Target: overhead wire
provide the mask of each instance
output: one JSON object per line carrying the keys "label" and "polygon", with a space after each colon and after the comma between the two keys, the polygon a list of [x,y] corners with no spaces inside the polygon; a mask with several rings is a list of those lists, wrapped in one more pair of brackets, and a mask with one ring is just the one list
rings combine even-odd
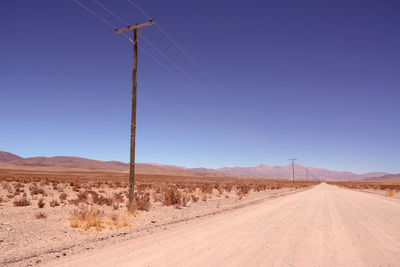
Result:
{"label": "overhead wire", "polygon": [[[149,40],[142,36],[141,38],[144,40],[155,50],[162,56],[170,63],[182,73],[191,81],[201,89],[207,92],[207,91],[185,71],[180,67],[169,57],[158,48],[152,43]],[[170,70],[153,56],[152,55],[151,57],[149,52],[140,47],[138,48],[143,50],[143,52],[155,61],[165,69],[171,74],[176,77],[179,77],[179,80],[184,81],[187,86],[192,87],[192,86],[183,79],[178,76],[173,72]],[[130,24],[125,20],[123,19],[114,12],[108,8],[98,0],[93,0],[93,1],[120,21],[126,24]],[[141,32],[139,36],[136,41],[138,41],[139,37],[141,36]],[[129,39],[133,44],[133,42],[129,37]]]}
{"label": "overhead wire", "polygon": [[[154,61],[162,67],[169,73],[176,78],[181,81],[190,88],[198,95],[200,96],[199,92],[192,86],[174,72],[167,67],[167,66],[163,64],[143,48],[139,47],[140,51],[141,50]],[[77,0],[73,0],[75,3],[90,13],[94,15],[106,24],[113,28],[114,29],[118,28],[106,19],[101,16]],[[106,10],[112,13],[117,17],[124,22],[120,17],[100,3],[99,1],[95,0],[94,1],[101,6]],[[126,33],[123,33],[123,36],[127,38],[132,44],[136,44],[135,43]],[[142,29],[139,34],[139,38],[140,37],[143,30],[144,29]],[[137,38],[136,43],[138,40]]]}
{"label": "overhead wire", "polygon": [[[117,27],[106,19],[101,16],[94,11],[89,8],[83,4],[79,1],[77,0],[73,0],[75,3],[95,16],[115,30]],[[127,38],[129,41],[133,42],[132,38],[131,38],[125,33],[123,33],[123,36]]]}
{"label": "overhead wire", "polygon": [[[143,48],[141,47],[138,48],[154,61],[160,65],[162,67],[168,72],[176,78],[182,82],[190,88],[194,88],[192,86],[183,79],[180,77],[175,73],[169,69],[166,65],[161,62],[156,58],[153,56],[147,51]],[[199,96],[201,96],[197,90],[194,90],[195,93]]]}
{"label": "overhead wire", "polygon": [[127,24],[129,23],[125,21],[119,16],[109,9],[104,5],[97,0],[93,0],[93,1],[107,11],[122,22],[126,24]]}
{"label": "overhead wire", "polygon": [[203,90],[204,92],[209,93],[204,87],[195,80],[183,69],[178,65],[169,57],[156,46],[146,38],[143,36],[142,35],[142,40],[143,40],[150,46],[155,50],[165,59],[177,69],[186,76],[187,80],[188,79],[199,88]]}
{"label": "overhead wire", "polygon": [[[155,22],[155,25],[170,41],[198,70],[203,74],[210,83],[221,92],[222,92],[222,90],[212,77],[189,55],[167,32],[163,29],[159,23]],[[131,1],[132,0],[126,0],[133,6],[146,17],[151,20],[151,17],[142,9],[136,4]]]}
{"label": "overhead wire", "polygon": [[81,7],[89,12],[94,15],[108,25],[114,29],[116,28],[115,25],[114,25],[99,15],[95,12],[84,5],[77,0],[72,0]]}

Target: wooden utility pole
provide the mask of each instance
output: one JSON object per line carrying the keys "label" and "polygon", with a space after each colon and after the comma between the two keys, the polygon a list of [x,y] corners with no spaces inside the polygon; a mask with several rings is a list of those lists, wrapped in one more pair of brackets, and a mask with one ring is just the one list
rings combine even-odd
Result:
{"label": "wooden utility pole", "polygon": [[306,169],[307,179],[307,186],[309,183],[309,171],[310,170]]}
{"label": "wooden utility pole", "polygon": [[292,177],[293,181],[292,179],[293,183],[294,183],[294,160],[298,160],[294,158],[292,158],[288,159],[292,161]]}
{"label": "wooden utility pole", "polygon": [[150,22],[144,24],[138,25],[138,22],[133,26],[128,26],[124,29],[115,29],[115,34],[122,33],[133,30],[133,56],[132,79],[132,102],[131,125],[130,151],[130,161],[129,184],[129,195],[128,193],[129,207],[133,203],[134,197],[134,189],[135,167],[135,145],[136,123],[136,104],[137,100],[136,96],[137,88],[137,65],[138,43],[138,37],[137,30],[145,27],[154,24],[154,20],[150,20]]}

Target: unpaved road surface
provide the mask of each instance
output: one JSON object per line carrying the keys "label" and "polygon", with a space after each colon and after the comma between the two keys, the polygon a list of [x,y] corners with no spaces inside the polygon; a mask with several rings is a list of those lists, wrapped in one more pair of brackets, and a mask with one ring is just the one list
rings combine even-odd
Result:
{"label": "unpaved road surface", "polygon": [[120,244],[112,248],[99,249],[91,253],[46,263],[53,266],[212,266],[400,266],[400,200],[343,189],[326,184],[320,184],[312,189],[241,209],[188,223]]}

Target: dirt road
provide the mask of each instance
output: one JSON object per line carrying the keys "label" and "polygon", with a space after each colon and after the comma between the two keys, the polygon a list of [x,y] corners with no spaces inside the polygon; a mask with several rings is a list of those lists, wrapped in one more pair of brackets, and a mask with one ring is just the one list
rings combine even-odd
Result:
{"label": "dirt road", "polygon": [[366,193],[352,191],[325,184],[320,184],[312,189],[241,209],[192,222],[152,234],[109,249],[100,249],[89,254],[49,263],[49,265],[74,266],[400,266],[400,201],[398,200]]}

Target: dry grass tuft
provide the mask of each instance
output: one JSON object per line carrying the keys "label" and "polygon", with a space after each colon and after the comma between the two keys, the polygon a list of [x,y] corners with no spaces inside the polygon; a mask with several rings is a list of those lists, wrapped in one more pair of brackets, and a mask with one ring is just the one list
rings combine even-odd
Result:
{"label": "dry grass tuft", "polygon": [[184,206],[188,205],[187,204],[191,199],[191,197],[192,195],[186,192],[183,192],[182,195],[182,205]]}
{"label": "dry grass tuft", "polygon": [[175,207],[179,207],[182,203],[182,195],[181,193],[176,186],[172,186],[168,188],[166,188],[164,189],[163,194],[163,205],[168,206],[174,205]]}
{"label": "dry grass tuft", "polygon": [[60,201],[63,202],[66,200],[67,200],[68,195],[64,192],[60,194],[59,197]]}
{"label": "dry grass tuft", "polygon": [[137,210],[148,211],[150,210],[150,194],[147,192],[140,192],[136,193],[134,204]]}
{"label": "dry grass tuft", "polygon": [[49,202],[50,207],[54,207],[59,206],[59,202],[56,200],[54,199]]}
{"label": "dry grass tuft", "polygon": [[81,228],[85,230],[87,230],[93,227],[99,232],[102,228],[102,221],[104,217],[104,211],[96,209],[92,207],[89,208],[85,206],[81,206],[79,209],[76,209],[70,212],[70,216],[69,218],[71,225],[71,227],[76,228]]}
{"label": "dry grass tuft", "polygon": [[193,203],[195,203],[199,201],[199,197],[193,194],[192,196],[191,194],[191,199]]}
{"label": "dry grass tuft", "polygon": [[18,199],[13,202],[14,206],[29,206],[31,204],[29,200],[25,197],[21,197],[23,198]]}
{"label": "dry grass tuft", "polygon": [[40,198],[37,203],[37,204],[39,208],[43,208],[45,205],[44,199],[42,198]]}
{"label": "dry grass tuft", "polygon": [[47,214],[43,212],[39,212],[35,213],[34,217],[37,219],[43,219],[47,218]]}
{"label": "dry grass tuft", "polygon": [[116,230],[120,229],[124,227],[130,227],[131,225],[126,218],[124,218],[121,220],[120,220],[118,215],[116,214],[112,214],[108,219],[106,222],[106,225],[108,225],[110,230]]}
{"label": "dry grass tuft", "polygon": [[393,197],[394,195],[394,194],[393,190],[387,190],[385,194],[385,195],[389,197]]}

